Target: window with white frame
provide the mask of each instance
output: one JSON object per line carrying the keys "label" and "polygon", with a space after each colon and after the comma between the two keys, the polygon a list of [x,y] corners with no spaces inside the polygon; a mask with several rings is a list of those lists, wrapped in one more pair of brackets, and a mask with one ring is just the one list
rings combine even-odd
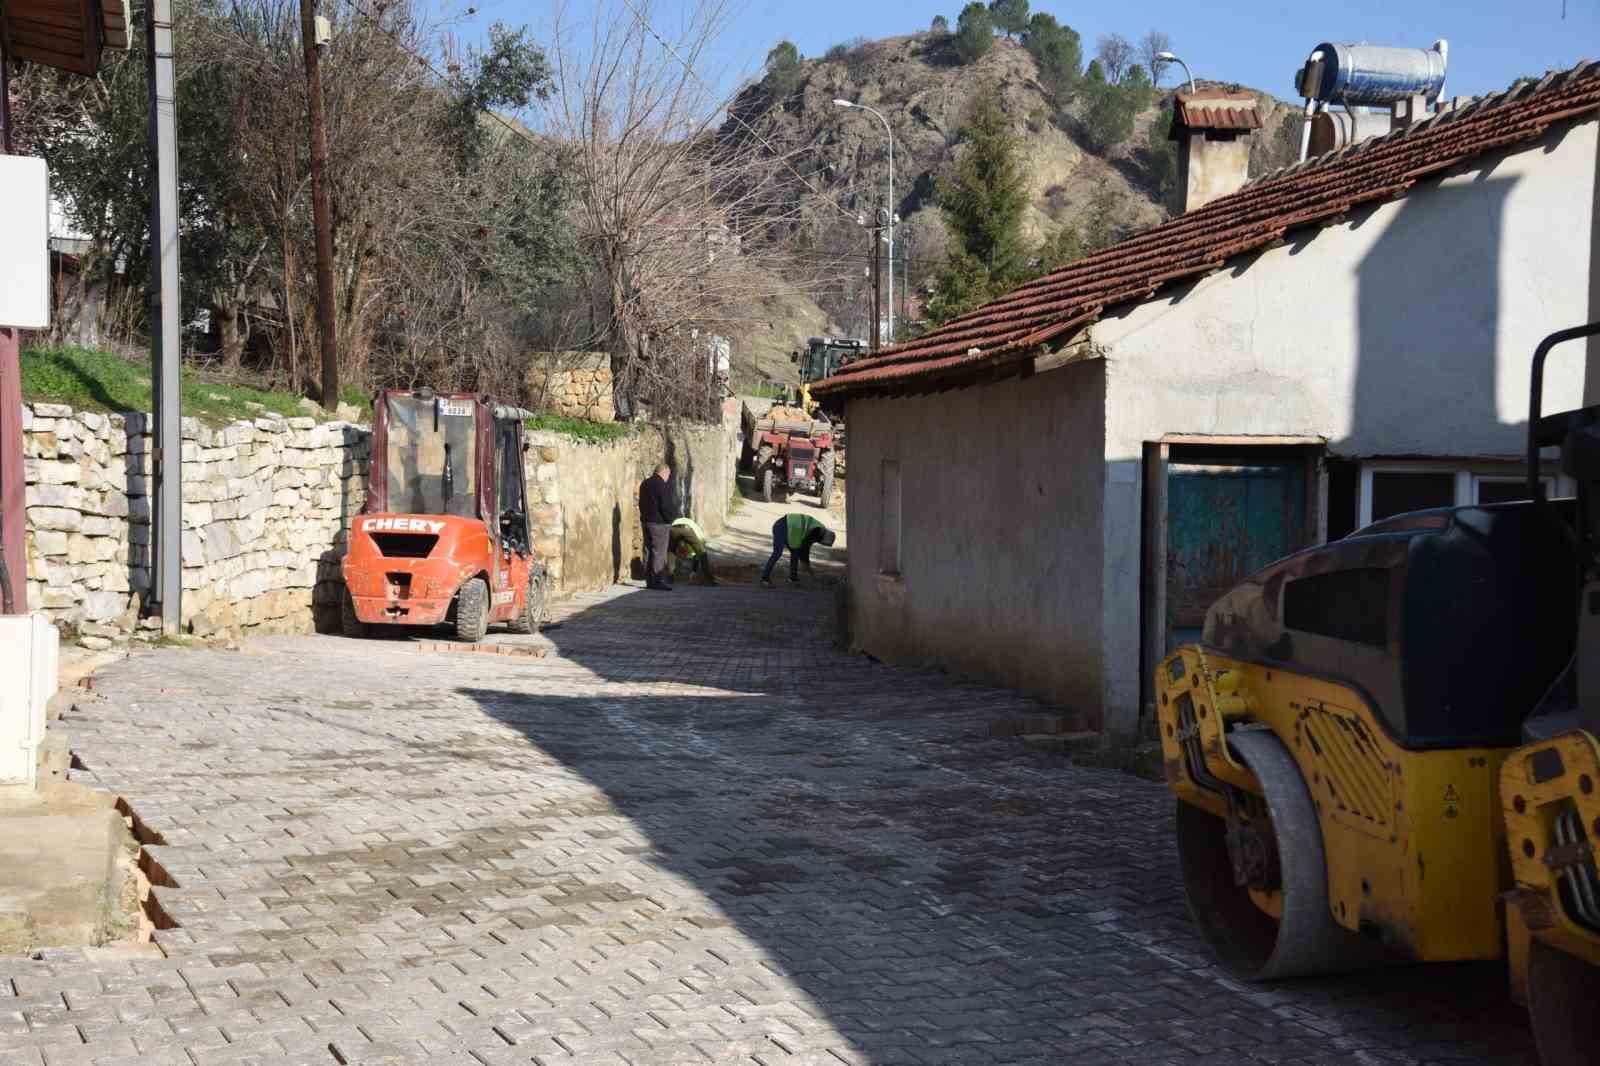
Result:
{"label": "window with white frame", "polygon": [[[1448,462],[1414,462],[1398,463],[1374,462],[1362,464],[1358,499],[1360,527],[1404,512],[1440,507],[1479,505],[1510,502],[1527,498],[1525,473],[1515,464],[1494,463],[1466,466]],[[1547,496],[1570,495],[1574,490],[1570,479],[1548,472],[1541,479]]]}

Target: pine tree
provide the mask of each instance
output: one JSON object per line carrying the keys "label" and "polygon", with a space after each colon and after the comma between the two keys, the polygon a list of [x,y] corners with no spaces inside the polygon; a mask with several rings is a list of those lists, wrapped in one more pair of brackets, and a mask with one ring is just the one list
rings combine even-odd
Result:
{"label": "pine tree", "polygon": [[1022,236],[1023,215],[1028,204],[1020,141],[1013,131],[994,89],[975,97],[962,129],[965,142],[953,167],[937,182],[937,199],[950,241],[951,256],[936,279],[936,292],[928,311],[935,322],[943,322],[999,295],[1025,280],[1029,272],[1029,253]]}
{"label": "pine tree", "polygon": [[987,7],[977,0],[973,0],[960,12],[955,39],[956,51],[964,63],[972,63],[988,52],[993,44],[993,21]]}
{"label": "pine tree", "polygon": [[1034,58],[1039,69],[1041,85],[1055,98],[1058,105],[1075,90],[1082,75],[1081,67],[1082,61],[1081,38],[1071,27],[1060,25],[1054,16],[1044,12],[1032,15],[1023,38],[1024,46]]}
{"label": "pine tree", "polygon": [[785,39],[771,49],[766,58],[766,73],[763,84],[776,97],[786,97],[797,88],[802,74],[800,63],[801,57],[796,45]]}
{"label": "pine tree", "polygon": [[1028,26],[1028,18],[1029,0],[991,0],[989,8],[994,26],[1005,32],[1008,38],[1024,32]]}

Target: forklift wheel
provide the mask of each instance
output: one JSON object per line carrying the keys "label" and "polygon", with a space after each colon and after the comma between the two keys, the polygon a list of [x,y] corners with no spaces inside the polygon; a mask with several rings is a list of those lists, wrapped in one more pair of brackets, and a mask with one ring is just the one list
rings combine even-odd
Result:
{"label": "forklift wheel", "polygon": [[508,624],[512,632],[522,634],[532,634],[538,632],[542,623],[544,612],[544,581],[539,573],[532,573],[529,577],[528,588],[523,608]]}
{"label": "forklift wheel", "polygon": [[470,643],[476,643],[484,637],[488,629],[489,595],[487,584],[480,578],[472,578],[463,584],[459,592],[456,610],[456,635],[459,640]]}
{"label": "forklift wheel", "polygon": [[345,637],[358,639],[365,638],[368,634],[367,625],[360,620],[355,611],[352,598],[347,589],[343,595],[341,602],[341,632]]}

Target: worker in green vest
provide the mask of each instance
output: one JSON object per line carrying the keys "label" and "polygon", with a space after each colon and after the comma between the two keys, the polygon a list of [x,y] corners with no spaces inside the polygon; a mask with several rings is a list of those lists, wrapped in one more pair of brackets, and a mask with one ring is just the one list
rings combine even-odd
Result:
{"label": "worker in green vest", "polygon": [[704,530],[691,518],[681,516],[670,525],[670,552],[678,560],[691,563],[691,575],[697,572],[702,574],[707,584],[715,586],[717,582],[713,574]]}
{"label": "worker in green vest", "polygon": [[773,526],[773,551],[763,570],[761,581],[763,585],[771,586],[770,575],[786,548],[790,553],[790,582],[798,583],[800,566],[803,562],[808,577],[812,572],[810,553],[811,547],[819,542],[828,547],[835,543],[836,534],[810,515],[799,513],[791,513],[777,520]]}

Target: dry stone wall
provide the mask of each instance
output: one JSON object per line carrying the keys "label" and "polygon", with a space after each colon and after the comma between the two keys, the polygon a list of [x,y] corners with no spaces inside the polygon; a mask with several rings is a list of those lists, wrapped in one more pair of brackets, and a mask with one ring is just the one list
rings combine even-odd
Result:
{"label": "dry stone wall", "polygon": [[[185,418],[182,447],[184,498],[181,557],[185,628],[196,635],[243,631],[294,632],[310,629],[317,609],[336,613],[340,588],[338,568],[349,518],[363,503],[369,433],[360,426],[302,418],[264,417],[215,428]],[[91,646],[104,646],[141,629],[140,605],[150,588],[152,441],[148,415],[104,415],[51,404],[32,404],[24,408],[29,602]]]}
{"label": "dry stone wall", "polygon": [[613,379],[609,356],[605,353],[563,352],[539,357],[540,364],[530,371],[528,378],[529,394],[541,409],[558,415],[606,423],[614,421]]}
{"label": "dry stone wall", "polygon": [[[343,587],[339,568],[351,519],[363,507],[370,446],[370,430],[351,423],[267,416],[215,427],[184,419],[182,573],[184,629],[196,635],[293,632],[336,628]],[[140,618],[150,587],[152,443],[149,415],[107,415],[38,402],[24,407],[29,604],[92,648],[159,632],[158,621]],[[676,468],[680,507],[714,534],[721,530],[733,484],[736,433],[726,426],[642,427],[616,442],[595,445],[554,433],[531,432],[525,458],[535,547],[550,568],[553,588],[569,591],[602,587],[628,574],[641,552],[636,500],[639,482],[664,458]]]}

